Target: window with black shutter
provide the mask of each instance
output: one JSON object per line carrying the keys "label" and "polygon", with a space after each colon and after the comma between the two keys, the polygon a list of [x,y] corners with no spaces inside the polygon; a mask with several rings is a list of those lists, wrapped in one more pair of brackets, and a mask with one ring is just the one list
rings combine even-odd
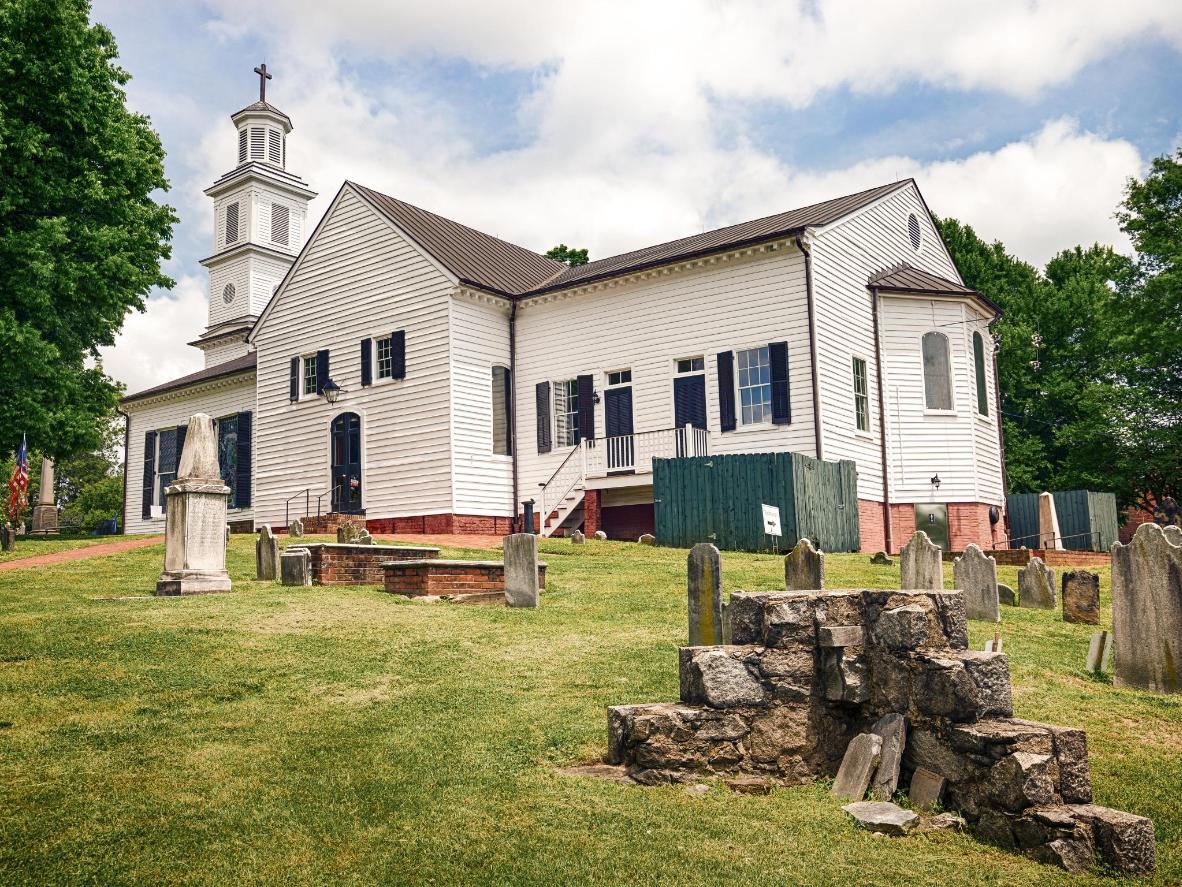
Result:
{"label": "window with black shutter", "polygon": [[157,435],[155,431],[146,431],[144,441],[142,492],[142,519],[151,519],[151,510],[154,503],[156,454],[156,445]]}
{"label": "window with black shutter", "polygon": [[736,430],[735,390],[734,379],[734,355],[732,351],[717,353],[717,376],[720,422],[720,431],[725,432]]}
{"label": "window with black shutter", "polygon": [[154,502],[161,505],[165,504],[165,490],[176,478],[178,460],[177,443],[177,428],[158,431],[157,444],[157,495]]}
{"label": "window with black shutter", "polygon": [[491,370],[492,428],[492,453],[499,455],[512,455],[512,447],[509,408],[511,394],[509,369],[502,366],[493,366]]}
{"label": "window with black shutter", "polygon": [[373,353],[372,340],[369,338],[361,340],[360,347],[361,371],[361,386],[369,386],[372,382],[372,351]]}
{"label": "window with black shutter", "polygon": [[791,411],[789,377],[789,363],[788,346],[786,342],[776,342],[768,344],[768,352],[770,368],[771,414],[773,424],[787,424],[791,422]]}
{"label": "window with black shutter", "polygon": [[593,440],[595,436],[594,387],[594,377],[590,375],[579,375],[577,379],[577,404],[578,420],[576,441],[581,440]]}
{"label": "window with black shutter", "polygon": [[237,462],[238,456],[238,416],[235,414],[218,420],[217,424],[219,473],[222,481],[231,491],[229,502],[230,507],[236,507]]}
{"label": "window with black shutter", "polygon": [[289,397],[290,401],[294,402],[298,400],[300,395],[300,378],[301,360],[299,356],[291,358],[290,363],[289,390]]}
{"label": "window with black shutter", "polygon": [[390,337],[391,343],[391,379],[404,379],[406,375],[406,359],[405,330],[392,332]]}
{"label": "window with black shutter", "polygon": [[538,382],[535,389],[536,405],[536,427],[537,449],[540,455],[551,451],[550,386],[549,382]]}
{"label": "window with black shutter", "polygon": [[246,411],[238,414],[237,419],[237,472],[235,488],[236,496],[235,501],[236,507],[245,508],[251,506],[252,492],[252,411]]}
{"label": "window with black shutter", "polygon": [[323,394],[324,386],[330,377],[329,374],[329,351],[326,349],[317,351],[315,358],[315,394],[319,396]]}

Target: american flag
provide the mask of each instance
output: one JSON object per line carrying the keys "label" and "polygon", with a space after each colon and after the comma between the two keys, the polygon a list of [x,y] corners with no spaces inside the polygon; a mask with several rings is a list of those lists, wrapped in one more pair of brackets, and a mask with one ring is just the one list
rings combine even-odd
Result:
{"label": "american flag", "polygon": [[22,435],[22,442],[16,454],[16,460],[13,473],[8,485],[10,493],[7,505],[7,512],[13,524],[17,523],[27,503],[27,493],[29,485],[29,475],[27,442],[24,435]]}

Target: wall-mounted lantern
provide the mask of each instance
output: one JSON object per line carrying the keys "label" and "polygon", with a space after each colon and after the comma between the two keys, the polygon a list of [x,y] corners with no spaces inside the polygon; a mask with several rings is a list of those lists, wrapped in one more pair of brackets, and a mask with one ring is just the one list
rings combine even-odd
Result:
{"label": "wall-mounted lantern", "polygon": [[322,393],[326,400],[330,404],[335,404],[343,392],[345,391],[329,377],[325,382],[322,388]]}

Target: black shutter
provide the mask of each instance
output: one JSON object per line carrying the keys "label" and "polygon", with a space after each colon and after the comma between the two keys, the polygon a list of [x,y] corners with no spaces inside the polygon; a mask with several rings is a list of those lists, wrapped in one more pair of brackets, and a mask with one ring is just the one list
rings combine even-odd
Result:
{"label": "black shutter", "polygon": [[149,431],[145,433],[144,446],[142,490],[142,518],[148,520],[151,516],[151,509],[155,484],[156,431]]}
{"label": "black shutter", "polygon": [[372,382],[372,339],[366,338],[361,341],[360,347],[361,349],[361,386],[369,386]]}
{"label": "black shutter", "polygon": [[390,348],[391,352],[392,374],[392,379],[404,379],[406,374],[405,336],[405,332],[400,330],[392,333],[390,337]]}
{"label": "black shutter", "polygon": [[513,421],[515,414],[514,392],[510,371],[506,368],[503,373],[504,398],[506,413],[505,421],[506,447],[506,455],[512,455],[515,447],[515,429],[513,425]]}
{"label": "black shutter", "polygon": [[301,358],[297,357],[292,357],[290,363],[289,392],[289,399],[293,402],[298,400],[300,395],[300,384],[301,380],[300,373]]}
{"label": "black shutter", "polygon": [[187,425],[177,427],[176,431],[177,439],[176,447],[177,457],[177,469],[178,473],[182,458],[184,446],[187,434]]}
{"label": "black shutter", "polygon": [[537,442],[537,449],[539,454],[551,452],[550,388],[550,382],[541,382],[536,385]]}
{"label": "black shutter", "polygon": [[770,369],[772,420],[774,424],[787,424],[791,422],[788,346],[786,342],[776,342],[768,344]]}
{"label": "black shutter", "polygon": [[316,395],[322,395],[325,383],[329,380],[329,350],[319,350],[316,354]]}
{"label": "black shutter", "polygon": [[237,414],[237,435],[236,452],[237,458],[235,484],[235,507],[242,508],[251,506],[252,456],[252,412],[248,411]]}
{"label": "black shutter", "polygon": [[590,375],[579,375],[577,379],[578,413],[578,434],[576,440],[593,440],[595,436],[594,385],[594,377]]}
{"label": "black shutter", "polygon": [[735,392],[734,383],[734,359],[733,352],[727,351],[717,354],[717,373],[720,421],[720,430],[724,432],[736,430]]}

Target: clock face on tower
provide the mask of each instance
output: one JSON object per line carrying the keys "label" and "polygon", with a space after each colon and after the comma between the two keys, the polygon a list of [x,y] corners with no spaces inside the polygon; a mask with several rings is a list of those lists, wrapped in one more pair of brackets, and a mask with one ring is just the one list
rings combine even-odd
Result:
{"label": "clock face on tower", "polygon": [[222,296],[224,303],[228,305],[233,302],[236,294],[235,286],[231,283],[229,283],[224,287]]}

